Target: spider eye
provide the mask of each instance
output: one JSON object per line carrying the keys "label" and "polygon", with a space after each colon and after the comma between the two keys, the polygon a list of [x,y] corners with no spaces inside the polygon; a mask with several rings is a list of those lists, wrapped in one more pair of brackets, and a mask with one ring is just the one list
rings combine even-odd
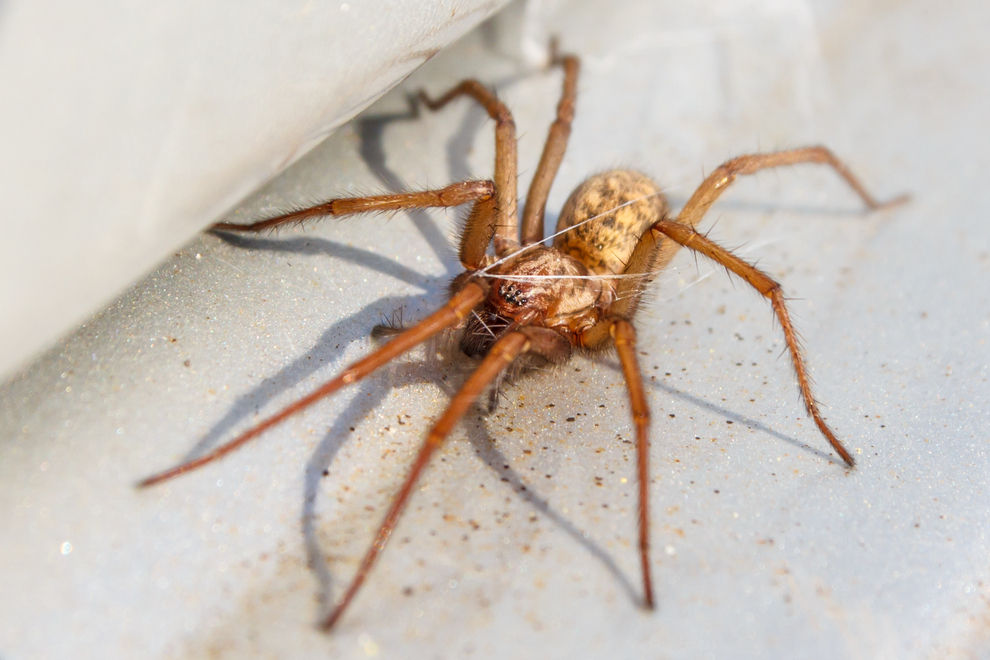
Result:
{"label": "spider eye", "polygon": [[526,305],[530,299],[522,294],[522,290],[514,284],[505,284],[499,288],[499,293],[506,302],[515,306],[521,306]]}

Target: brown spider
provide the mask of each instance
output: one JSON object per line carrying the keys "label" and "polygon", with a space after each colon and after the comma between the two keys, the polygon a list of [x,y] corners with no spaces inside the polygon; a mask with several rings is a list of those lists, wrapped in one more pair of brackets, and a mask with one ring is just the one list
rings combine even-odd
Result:
{"label": "brown spider", "polygon": [[517,211],[517,162],[515,126],[510,110],[477,80],[465,80],[435,101],[420,92],[421,102],[434,111],[460,96],[470,96],[495,120],[495,180],[457,182],[440,189],[375,196],[333,199],[318,205],[245,225],[218,223],[215,230],[255,232],[317,217],[473,204],[460,239],[459,259],[466,271],[452,281],[449,303],[412,327],[395,331],[394,338],[317,389],[205,455],[140,481],[140,488],[159,483],[224,456],[281,421],[372,372],[438,333],[451,329],[460,329],[462,352],[482,358],[430,431],[342,599],[322,622],[324,631],[333,627],[353,599],[388,540],[425,465],[478,397],[500,379],[510,364],[520,368],[536,363],[564,363],[575,349],[600,350],[615,346],[627,386],[636,434],[639,544],[645,608],[654,608],[649,556],[648,465],[649,411],[635,351],[636,334],[632,322],[646,283],[667,264],[682,245],[701,253],[736,274],[769,299],[784,335],[807,411],[835,451],[851,467],[855,461],[822,418],[812,392],[806,366],[779,284],[765,273],[693,229],[736,176],[801,162],[831,165],[871,210],[898,204],[905,196],[880,204],[827,148],[818,146],[736,157],[722,164],[703,181],[674,220],[658,185],[636,171],[614,170],[590,177],[571,194],[559,217],[552,247],[542,246],[545,207],[549,190],[564,155],[574,113],[579,62],[575,56],[553,56],[552,61],[564,68],[563,91],[520,220]]}

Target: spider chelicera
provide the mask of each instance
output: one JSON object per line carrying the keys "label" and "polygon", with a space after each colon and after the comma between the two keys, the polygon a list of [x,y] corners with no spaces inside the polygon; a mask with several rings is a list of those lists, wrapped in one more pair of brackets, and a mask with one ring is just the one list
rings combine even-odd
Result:
{"label": "spider chelicera", "polygon": [[433,111],[464,95],[479,103],[495,123],[495,167],[493,180],[462,181],[434,190],[352,198],[340,198],[246,225],[218,223],[213,230],[256,232],[314,218],[380,211],[472,205],[459,242],[459,259],[465,270],[452,281],[448,304],[419,322],[395,333],[393,338],[325,384],[207,454],[140,481],[139,487],[151,486],[211,462],[235,450],[279,422],[372,372],[442,331],[459,330],[461,351],[481,359],[429,432],[346,592],[320,626],[329,631],[352,601],[387,542],[425,466],[472,404],[507,372],[538,364],[565,362],[576,349],[595,351],[615,348],[627,386],[636,436],[639,546],[645,608],[654,608],[649,556],[648,433],[650,416],[635,350],[636,333],[632,323],[647,283],[668,264],[681,245],[707,256],[747,282],[769,300],[783,332],[805,406],[821,433],[850,468],[855,460],[822,418],[812,391],[805,362],[780,286],[770,276],[693,229],[736,177],[771,168],[804,163],[828,164],[873,211],[904,201],[905,195],[884,203],[876,201],[838,158],[822,145],[735,157],[716,168],[699,186],[674,218],[658,185],[638,171],[614,170],[591,176],[574,191],[563,207],[553,236],[543,237],[544,213],[550,187],[563,158],[574,114],[579,61],[575,56],[554,54],[551,61],[564,71],[561,98],[520,218],[517,209],[517,147],[514,121],[508,108],[477,80],[465,80],[434,101],[422,92],[419,99]]}

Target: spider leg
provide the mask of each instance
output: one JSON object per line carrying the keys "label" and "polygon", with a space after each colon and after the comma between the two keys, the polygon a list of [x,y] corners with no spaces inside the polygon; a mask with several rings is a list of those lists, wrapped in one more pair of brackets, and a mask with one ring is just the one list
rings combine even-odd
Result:
{"label": "spider leg", "polygon": [[434,452],[448,436],[455,425],[484,390],[519,354],[527,351],[531,340],[522,332],[514,331],[505,335],[497,341],[478,367],[470,376],[452,399],[446,410],[433,426],[418,453],[402,486],[394,498],[378,531],[373,542],[366,552],[356,573],[342,598],[322,624],[321,628],[326,631],[332,628],[347,608],[387,543],[415,485]]}
{"label": "spider leg", "polygon": [[247,224],[217,223],[210,228],[217,231],[257,232],[276,228],[287,223],[299,223],[315,218],[331,216],[342,216],[361,213],[395,211],[409,209],[454,207],[470,202],[474,203],[461,239],[460,261],[465,268],[476,269],[481,267],[481,261],[488,243],[491,239],[495,223],[495,187],[492,181],[484,180],[456,182],[443,188],[422,191],[361,197],[331,199],[316,205]]}
{"label": "spider leg", "polygon": [[811,390],[810,379],[798,338],[790,319],[780,284],[764,272],[702,235],[689,225],[667,220],[661,220],[653,225],[651,232],[660,233],[683,245],[712,259],[743,279],[771,301],[772,308],[782,328],[796,374],[801,394],[808,412],[821,432],[839,455],[851,468],[854,464],[854,460],[823,419]]}
{"label": "spider leg", "polygon": [[562,161],[567,145],[575,112],[576,91],[579,68],[579,59],[572,55],[559,56],[554,52],[551,64],[560,64],[564,71],[563,88],[556,112],[556,118],[550,128],[539,163],[529,189],[522,216],[522,244],[527,245],[539,242],[544,239],[544,215],[550,188]]}
{"label": "spider leg", "polygon": [[643,380],[636,356],[636,332],[629,319],[613,314],[614,304],[608,310],[609,316],[584,331],[580,337],[580,345],[593,350],[602,348],[610,341],[616,348],[629,395],[630,407],[636,434],[637,461],[639,546],[644,594],[644,606],[648,609],[654,609],[654,600],[649,556],[650,552],[649,533],[649,439],[650,413],[643,385]]}
{"label": "spider leg", "polygon": [[202,456],[144,479],[136,485],[141,489],[167,480],[216,460],[240,447],[269,428],[347,385],[357,382],[370,374],[383,365],[441,331],[459,323],[486,295],[484,288],[475,282],[470,282],[452,296],[445,306],[400,334],[377,350],[346,368],[343,372],[307,395],[260,422],[233,439]]}
{"label": "spider leg", "polygon": [[[893,207],[908,200],[909,195],[901,195],[884,202],[877,201],[851,172],[848,167],[824,146],[812,146],[769,153],[744,155],[728,160],[713,171],[695,191],[678,215],[677,222],[683,226],[694,227],[737,176],[752,174],[764,169],[806,163],[825,164],[831,166],[862,200],[870,211]],[[632,277],[623,279],[615,284],[616,299],[609,309],[611,315],[631,318],[638,307],[644,285],[670,262],[680,246],[679,242],[666,241],[653,230],[643,233],[627,263],[623,274],[630,275],[641,274],[642,278]],[[601,341],[605,328],[596,328],[595,342]]]}
{"label": "spider leg", "polygon": [[645,608],[654,609],[654,601],[649,556],[649,500],[648,496],[649,478],[649,441],[648,434],[650,422],[650,414],[644,390],[642,377],[635,354],[636,336],[635,329],[627,319],[617,318],[610,324],[610,333],[618,355],[626,383],[636,434],[638,495],[639,505],[638,519],[639,533],[639,546],[643,583]]}
{"label": "spider leg", "polygon": [[497,98],[493,92],[474,79],[463,81],[434,101],[421,90],[418,97],[430,110],[438,110],[458,96],[466,95],[478,102],[495,122],[495,164],[494,171],[496,224],[494,246],[496,254],[501,257],[519,247],[519,231],[517,207],[517,177],[518,173],[516,131],[514,120],[508,107]]}
{"label": "spider leg", "polygon": [[[908,195],[902,195],[885,202],[879,202],[871,195],[843,162],[822,145],[782,151],[739,156],[723,163],[707,177],[692,195],[674,222],[661,217],[650,231],[644,232],[629,258],[624,275],[642,275],[619,280],[615,286],[615,300],[609,308],[609,316],[632,318],[639,304],[643,286],[660,270],[667,265],[680,246],[685,245],[712,258],[740,276],[771,300],[775,312],[783,328],[806,407],[820,430],[843,460],[851,466],[854,461],[823,420],[811,392],[810,381],[796,334],[790,321],[779,284],[764,273],[696,232],[693,228],[736,177],[775,167],[805,163],[830,165],[863,201],[869,210],[888,208],[907,201]],[[607,338],[608,323],[598,323],[583,334],[587,346],[601,345]]]}
{"label": "spider leg", "polygon": [[752,174],[764,169],[806,163],[815,163],[829,165],[853,190],[862,200],[869,210],[877,210],[894,206],[907,201],[908,195],[902,195],[885,202],[879,202],[871,195],[843,162],[824,146],[806,147],[767,153],[742,155],[727,161],[714,170],[695,191],[678,216],[677,222],[694,227],[707,212],[712,205],[737,176]]}

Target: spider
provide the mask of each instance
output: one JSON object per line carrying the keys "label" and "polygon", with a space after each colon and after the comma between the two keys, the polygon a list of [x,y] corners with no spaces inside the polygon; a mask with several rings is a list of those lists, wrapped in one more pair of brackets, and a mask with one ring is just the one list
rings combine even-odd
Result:
{"label": "spider", "polygon": [[435,100],[420,91],[420,101],[434,112],[463,95],[480,104],[495,123],[494,179],[464,181],[425,191],[337,199],[249,224],[216,223],[213,230],[257,232],[315,218],[381,211],[472,205],[459,241],[459,260],[465,270],[452,281],[448,303],[411,327],[394,329],[388,341],[325,384],[204,455],[142,480],[138,487],[151,486],[219,459],[283,420],[344,387],[358,381],[438,333],[459,330],[461,351],[480,360],[428,433],[346,591],[320,626],[329,631],[346,611],[386,545],[424,468],[463,416],[488,387],[495,390],[505,374],[539,364],[562,364],[576,351],[616,350],[626,384],[636,436],[639,550],[645,608],[654,609],[650,561],[648,476],[649,410],[636,354],[636,332],[632,323],[646,285],[683,246],[716,261],[768,298],[784,335],[805,407],[825,439],[850,468],[855,461],[822,417],[812,391],[805,360],[779,284],[767,274],[711,240],[693,228],[736,178],[766,169],[804,163],[828,164],[872,211],[904,202],[906,195],[881,204],[871,196],[843,162],[822,146],[744,155],[727,161],[707,176],[674,218],[658,185],[641,173],[627,170],[606,171],[588,178],[572,193],[561,211],[554,235],[543,237],[544,215],[549,191],[565,152],[575,111],[579,59],[551,50],[551,63],[563,68],[563,90],[520,219],[517,208],[517,145],[513,115],[493,92],[474,79],[465,80]]}

